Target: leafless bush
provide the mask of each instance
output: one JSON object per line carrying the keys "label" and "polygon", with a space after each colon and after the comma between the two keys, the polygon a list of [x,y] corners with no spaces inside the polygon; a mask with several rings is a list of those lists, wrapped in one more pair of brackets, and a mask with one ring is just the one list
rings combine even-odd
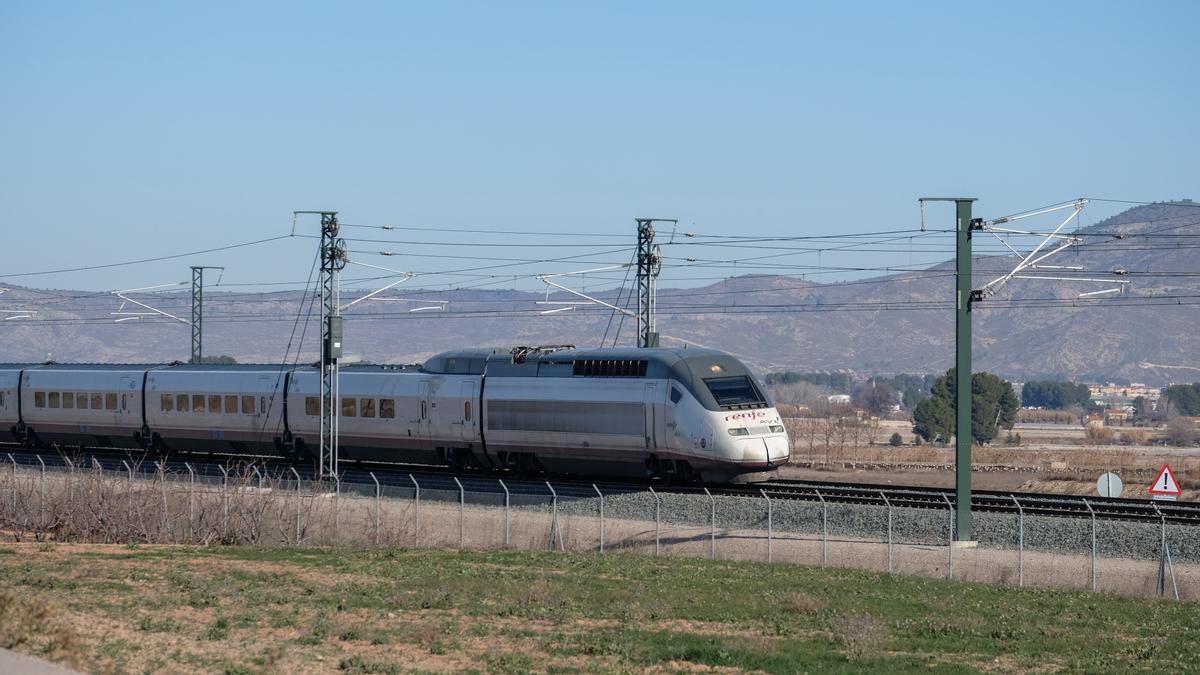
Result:
{"label": "leafless bush", "polygon": [[[250,465],[234,467],[215,482],[161,471],[151,475],[138,475],[138,467],[131,467],[131,475],[94,468],[45,473],[23,469],[0,473],[0,527],[10,538],[98,543],[293,544],[305,543],[334,544],[345,541],[395,543],[412,535],[393,526],[384,527],[384,516],[375,500],[342,495],[330,485],[316,491],[278,477],[268,477]],[[389,503],[389,511],[396,511],[396,505]]]}

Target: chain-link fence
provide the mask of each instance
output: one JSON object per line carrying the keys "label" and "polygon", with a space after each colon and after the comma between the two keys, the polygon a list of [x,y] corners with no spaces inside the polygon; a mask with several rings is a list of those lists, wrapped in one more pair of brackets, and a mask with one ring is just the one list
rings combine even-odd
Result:
{"label": "chain-link fence", "polygon": [[817,494],[817,500],[760,496],[607,488],[582,484],[454,478],[389,475],[385,483],[366,473],[368,481],[306,481],[294,470],[269,475],[257,466],[219,467],[216,473],[122,462],[120,471],[98,465],[22,465],[10,458],[0,471],[0,527],[7,538],[111,543],[238,544],[273,546],[365,545],[451,548],[499,548],[640,553],[850,567],[885,572],[1027,586],[1086,589],[1134,595],[1200,600],[1200,527],[1160,518],[1158,522],[1089,517],[1031,515],[1019,506],[1014,513],[979,511],[975,517],[976,545],[967,548],[953,542],[953,512],[948,500],[944,508],[895,505],[883,495],[884,505],[836,501]]}

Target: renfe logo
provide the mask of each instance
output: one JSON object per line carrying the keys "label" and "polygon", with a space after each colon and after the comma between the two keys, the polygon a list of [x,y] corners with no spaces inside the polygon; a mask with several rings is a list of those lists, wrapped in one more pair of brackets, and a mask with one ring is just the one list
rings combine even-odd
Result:
{"label": "renfe logo", "polygon": [[767,416],[766,412],[760,410],[750,411],[725,416],[724,421],[748,420],[752,420]]}

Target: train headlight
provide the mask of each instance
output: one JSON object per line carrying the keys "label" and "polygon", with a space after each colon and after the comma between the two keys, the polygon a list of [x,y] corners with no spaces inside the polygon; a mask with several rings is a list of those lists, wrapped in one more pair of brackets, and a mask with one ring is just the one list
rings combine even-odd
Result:
{"label": "train headlight", "polygon": [[781,425],[770,425],[769,429],[773,433],[785,433],[785,427]]}
{"label": "train headlight", "polygon": [[730,436],[748,436],[750,433],[747,428],[730,428],[727,430]]}

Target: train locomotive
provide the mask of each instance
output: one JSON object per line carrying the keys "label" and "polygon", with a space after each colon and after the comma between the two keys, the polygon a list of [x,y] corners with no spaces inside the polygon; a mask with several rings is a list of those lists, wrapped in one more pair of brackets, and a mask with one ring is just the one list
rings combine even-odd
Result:
{"label": "train locomotive", "polygon": [[[769,479],[789,459],[791,446],[781,417],[751,372],[733,356],[708,348],[589,349],[537,348],[455,350],[439,354],[418,366],[348,364],[340,368],[337,397],[340,460],[447,465],[456,469],[531,475],[549,473],[581,476],[721,483]],[[70,446],[137,449],[162,453],[200,452],[234,456],[306,459],[316,454],[320,431],[320,371],[313,366],[176,364],[154,365],[83,365],[53,364],[0,366],[0,422],[15,442],[35,446]]]}

